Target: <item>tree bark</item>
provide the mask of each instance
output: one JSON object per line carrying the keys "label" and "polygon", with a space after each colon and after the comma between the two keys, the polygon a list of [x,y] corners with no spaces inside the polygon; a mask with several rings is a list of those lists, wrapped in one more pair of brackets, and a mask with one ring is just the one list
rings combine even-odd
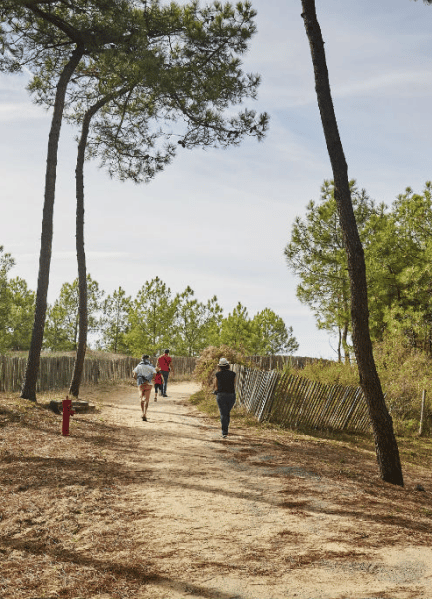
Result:
{"label": "tree bark", "polygon": [[335,195],[347,257],[351,292],[351,312],[354,348],[360,377],[360,383],[368,405],[373,431],[378,465],[382,479],[387,482],[403,486],[403,479],[398,447],[394,433],[392,419],[387,409],[373,356],[369,330],[369,320],[365,263],[363,249],[358,232],[351,199],[347,166],[340,138],[332,100],[323,42],[320,27],[316,15],[315,0],[302,0],[303,18],[310,45],[315,78],[315,85],[324,134],[332,168],[335,188]]}
{"label": "tree bark", "polygon": [[348,339],[349,327],[347,322],[345,322],[344,325],[342,335],[342,343],[344,351],[344,362],[345,364],[349,364],[351,363],[350,356],[350,352],[348,343]]}
{"label": "tree bark", "polygon": [[83,121],[80,139],[78,146],[76,169],[76,245],[78,272],[79,300],[79,316],[78,339],[76,358],[69,393],[76,398],[78,397],[83,370],[87,344],[88,324],[87,289],[87,278],[84,233],[84,171],[85,153],[91,120],[94,115],[102,106],[108,102],[110,98],[103,98],[89,109],[85,114]]}
{"label": "tree bark", "polygon": [[341,351],[342,345],[342,332],[340,326],[338,326],[338,347],[337,351],[338,355],[338,363],[341,363],[342,361],[342,355]]}
{"label": "tree bark", "polygon": [[45,325],[52,245],[53,229],[53,216],[55,192],[58,146],[66,93],[68,83],[84,52],[84,47],[77,46],[71,55],[61,74],[57,85],[54,108],[48,144],[45,184],[45,193],[42,226],[38,281],[33,329],[31,342],[21,394],[22,398],[36,401],[36,387]]}

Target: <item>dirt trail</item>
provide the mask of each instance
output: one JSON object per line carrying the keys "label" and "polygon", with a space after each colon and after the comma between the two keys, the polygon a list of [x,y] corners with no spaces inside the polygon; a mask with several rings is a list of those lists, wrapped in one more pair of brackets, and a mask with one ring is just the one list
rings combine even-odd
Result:
{"label": "dirt trail", "polygon": [[[252,430],[231,428],[229,440],[221,440],[219,427],[196,410],[186,400],[197,387],[190,383],[169,384],[169,397],[150,404],[147,423],[141,421],[137,390],[131,387],[114,393],[102,412],[107,423],[119,425],[133,442],[133,450],[117,448],[122,474],[131,480],[122,505],[133,503],[135,514],[127,524],[127,534],[135,540],[139,557],[145,562],[149,575],[147,583],[141,587],[139,597],[155,599],[374,599],[432,599],[432,531],[430,516],[422,523],[411,521],[408,513],[381,515],[388,497],[402,509],[414,492],[408,487],[401,489],[375,482],[376,474],[371,470],[371,485],[367,488],[357,481],[325,475],[325,455],[320,454],[320,467],[315,464],[320,447],[296,443],[281,445],[259,436]],[[379,518],[370,507],[374,502],[381,510]],[[100,599],[111,599],[108,595],[98,595]]]}

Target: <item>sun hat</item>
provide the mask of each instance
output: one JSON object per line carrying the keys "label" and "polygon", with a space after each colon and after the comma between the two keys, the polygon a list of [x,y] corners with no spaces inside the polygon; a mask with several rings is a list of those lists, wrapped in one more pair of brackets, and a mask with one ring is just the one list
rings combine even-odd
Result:
{"label": "sun hat", "polygon": [[223,357],[221,357],[219,361],[218,366],[229,366],[229,363],[227,359]]}

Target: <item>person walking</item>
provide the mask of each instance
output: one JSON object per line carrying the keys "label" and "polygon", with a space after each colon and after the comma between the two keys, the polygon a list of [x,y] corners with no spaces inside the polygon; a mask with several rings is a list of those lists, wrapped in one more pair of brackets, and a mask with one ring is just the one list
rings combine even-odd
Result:
{"label": "person walking", "polygon": [[163,385],[162,396],[167,398],[167,385],[169,374],[170,372],[174,372],[171,365],[172,359],[169,355],[169,349],[165,349],[163,354],[158,358],[157,364],[160,368],[163,379]]}
{"label": "person walking", "polygon": [[235,388],[235,381],[236,373],[230,370],[230,365],[227,359],[223,357],[218,362],[219,371],[215,373],[214,387],[213,387],[219,409],[222,432],[222,438],[227,438],[230,419],[230,413],[236,401]]}
{"label": "person walking", "polygon": [[139,394],[141,402],[142,418],[143,421],[147,421],[147,412],[152,386],[151,382],[156,372],[156,370],[149,360],[149,355],[145,354],[142,357],[141,361],[133,370],[133,378],[137,379],[137,383],[139,390]]}
{"label": "person walking", "polygon": [[159,367],[157,365],[156,369],[156,373],[154,381],[154,390],[155,392],[154,401],[157,402],[158,392],[159,389],[163,397],[163,381],[161,371]]}

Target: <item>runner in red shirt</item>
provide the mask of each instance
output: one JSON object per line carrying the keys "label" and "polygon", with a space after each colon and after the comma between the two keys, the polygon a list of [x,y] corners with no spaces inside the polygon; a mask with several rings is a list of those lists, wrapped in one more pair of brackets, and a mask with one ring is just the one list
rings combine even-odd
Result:
{"label": "runner in red shirt", "polygon": [[167,389],[167,384],[169,373],[173,371],[171,365],[172,359],[169,355],[169,349],[165,349],[163,354],[158,358],[157,365],[161,369],[161,373],[164,381],[163,385],[162,396],[167,397],[166,391]]}

